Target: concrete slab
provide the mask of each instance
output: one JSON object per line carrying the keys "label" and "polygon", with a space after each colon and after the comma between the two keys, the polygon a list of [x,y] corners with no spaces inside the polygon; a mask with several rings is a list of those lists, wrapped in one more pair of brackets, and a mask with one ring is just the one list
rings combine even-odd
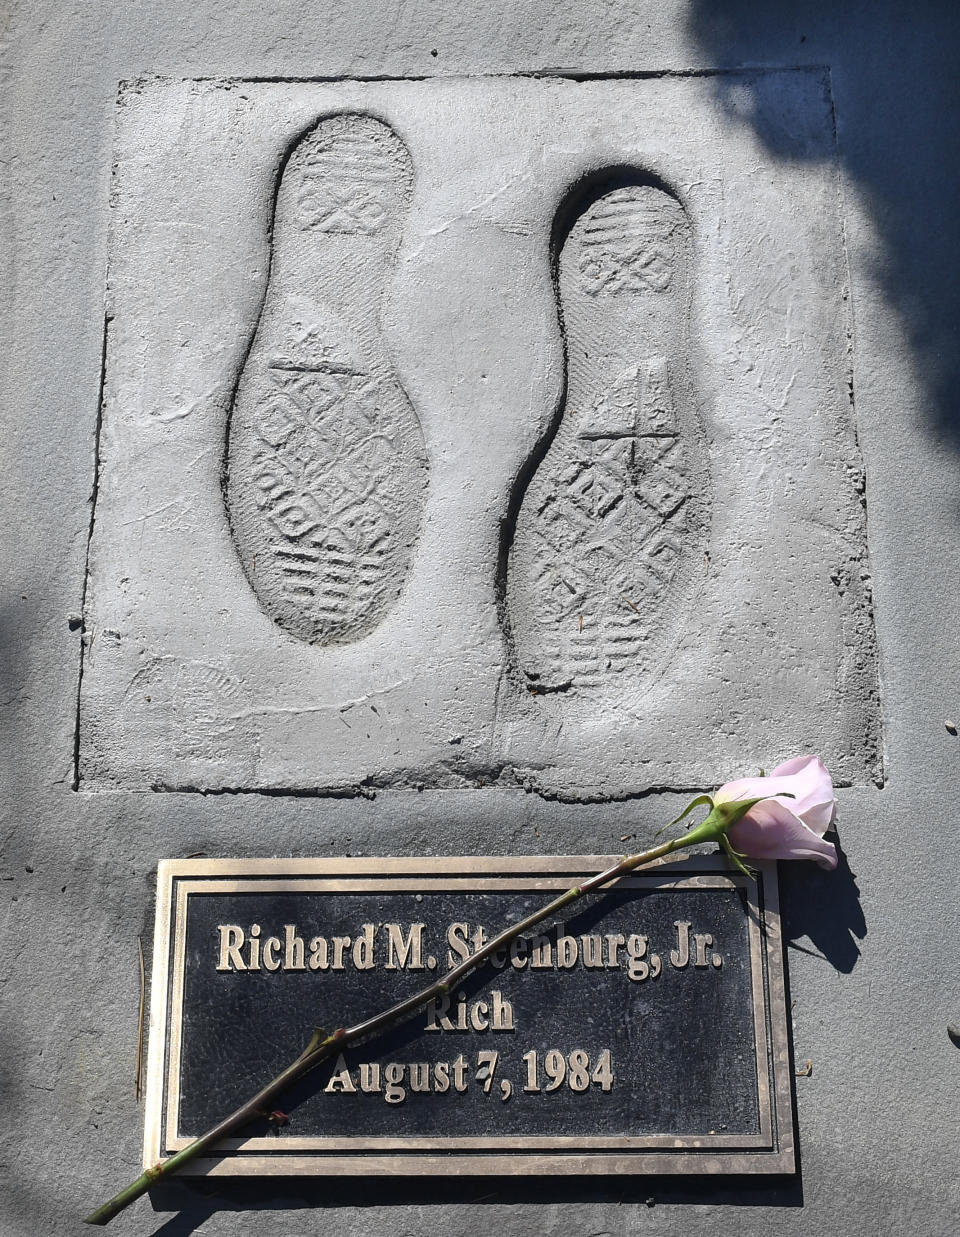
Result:
{"label": "concrete slab", "polygon": [[123,86],[117,106],[105,380],[86,608],[78,775],[83,789],[352,791],[373,788],[523,786],[566,799],[607,798],[721,782],[731,770],[816,748],[845,784],[880,778],[876,656],[860,455],[853,420],[847,275],[830,93],[822,70],[747,72],[725,83],[745,110],[782,134],[787,156],[772,160],[751,129],[724,124],[709,74],[579,81],[557,77],[355,82],[143,80]]}

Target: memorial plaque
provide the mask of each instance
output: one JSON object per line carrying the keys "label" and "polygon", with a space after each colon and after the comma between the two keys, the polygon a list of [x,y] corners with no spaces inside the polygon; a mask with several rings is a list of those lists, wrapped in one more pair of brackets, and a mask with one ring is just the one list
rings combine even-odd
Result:
{"label": "memorial plaque", "polygon": [[[429,1174],[786,1173],[794,1169],[788,1050],[775,868],[764,864],[752,880],[715,857],[693,857],[644,869],[515,942],[450,993],[384,1034],[351,1047],[296,1083],[277,1101],[284,1117],[260,1122],[184,1171],[220,1174]],[[276,860],[175,860],[160,865],[154,957],[145,1158],[148,1165],[171,1155],[245,1101],[295,1057],[318,1024],[328,1031],[360,1021],[428,984],[500,931],[612,860],[582,857],[519,858]]]}

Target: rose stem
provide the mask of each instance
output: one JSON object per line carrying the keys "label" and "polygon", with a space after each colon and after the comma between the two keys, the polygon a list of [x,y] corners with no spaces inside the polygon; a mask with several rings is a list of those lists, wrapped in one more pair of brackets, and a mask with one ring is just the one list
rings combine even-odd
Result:
{"label": "rose stem", "polygon": [[507,927],[469,957],[447,971],[443,977],[363,1022],[327,1034],[317,1029],[306,1047],[296,1059],[246,1103],[171,1157],[146,1170],[123,1190],[86,1217],[85,1223],[103,1227],[157,1182],[169,1177],[212,1145],[264,1113],[265,1109],[278,1093],[338,1051],[359,1041],[382,1032],[406,1016],[416,1012],[437,996],[446,995],[463,979],[499,950],[508,946],[520,935],[551,917],[565,907],[639,867],[694,844],[715,839],[715,833],[705,836],[703,824],[684,835],[641,853],[625,857],[606,870],[571,888],[525,918]]}

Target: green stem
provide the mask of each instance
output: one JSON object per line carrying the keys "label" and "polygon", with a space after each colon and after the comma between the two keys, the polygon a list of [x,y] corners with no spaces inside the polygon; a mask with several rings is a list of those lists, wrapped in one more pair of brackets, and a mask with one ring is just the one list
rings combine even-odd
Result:
{"label": "green stem", "polygon": [[366,1020],[326,1035],[318,1030],[297,1058],[246,1103],[171,1157],[148,1169],[115,1196],[86,1217],[85,1223],[102,1227],[158,1182],[170,1176],[213,1145],[264,1113],[273,1099],[290,1084],[342,1049],[381,1032],[427,1005],[432,1000],[447,993],[500,949],[506,948],[520,935],[555,915],[563,908],[640,867],[681,849],[717,838],[716,830],[705,823],[682,836],[635,855],[627,856],[606,870],[573,887],[518,922],[507,927],[469,957],[447,971],[442,978]]}

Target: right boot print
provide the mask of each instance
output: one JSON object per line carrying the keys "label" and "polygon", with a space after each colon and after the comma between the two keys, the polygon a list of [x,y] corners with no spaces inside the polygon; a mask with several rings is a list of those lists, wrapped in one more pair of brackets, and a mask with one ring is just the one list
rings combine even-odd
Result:
{"label": "right boot print", "polygon": [[392,369],[380,333],[379,310],[394,264],[411,192],[412,168],[405,146],[387,126],[371,117],[349,114],[323,119],[296,144],[283,169],[276,202],[268,285],[257,330],[243,368],[229,422],[225,493],[231,529],[245,572],[267,615],[290,633],[317,646],[341,644],[359,639],[377,626],[402,592],[415,548],[428,479],[421,427]]}
{"label": "right boot print", "polygon": [[681,203],[658,187],[619,180],[616,187],[594,192],[567,232],[558,257],[558,286],[567,362],[566,401],[556,432],[521,501],[508,563],[507,604],[515,661],[528,690],[535,695],[557,692],[607,696],[616,691],[619,675],[647,677],[659,668],[687,614],[698,577],[703,578],[707,531],[703,434],[693,399],[688,340],[692,233]]}

